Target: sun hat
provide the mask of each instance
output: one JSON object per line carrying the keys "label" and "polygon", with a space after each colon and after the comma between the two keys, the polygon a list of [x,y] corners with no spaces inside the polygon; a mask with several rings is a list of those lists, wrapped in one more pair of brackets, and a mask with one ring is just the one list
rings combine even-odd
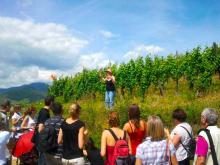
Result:
{"label": "sun hat", "polygon": [[105,71],[108,72],[112,74],[112,70],[109,68]]}

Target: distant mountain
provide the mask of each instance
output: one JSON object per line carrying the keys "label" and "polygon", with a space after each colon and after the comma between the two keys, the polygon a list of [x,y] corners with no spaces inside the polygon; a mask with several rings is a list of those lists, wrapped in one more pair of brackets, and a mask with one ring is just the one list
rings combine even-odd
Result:
{"label": "distant mountain", "polygon": [[31,102],[38,101],[42,99],[46,96],[48,89],[48,84],[42,83],[33,83],[31,84],[23,85],[21,86],[8,88],[6,89],[0,88],[0,100],[4,100],[2,99],[7,98],[14,101],[20,101],[25,100],[29,102]]}

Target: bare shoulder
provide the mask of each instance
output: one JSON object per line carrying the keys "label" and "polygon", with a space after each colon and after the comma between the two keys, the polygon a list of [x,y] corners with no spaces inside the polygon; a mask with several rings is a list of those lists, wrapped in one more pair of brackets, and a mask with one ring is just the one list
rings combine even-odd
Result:
{"label": "bare shoulder", "polygon": [[129,127],[129,123],[127,123],[129,122],[125,123],[123,129],[127,131]]}

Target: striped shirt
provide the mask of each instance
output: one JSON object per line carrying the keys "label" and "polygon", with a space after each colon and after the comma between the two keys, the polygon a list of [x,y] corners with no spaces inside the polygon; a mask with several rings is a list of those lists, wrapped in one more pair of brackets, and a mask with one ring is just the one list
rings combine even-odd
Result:
{"label": "striped shirt", "polygon": [[[55,129],[57,133],[57,137],[58,136],[60,127],[61,127],[61,125],[64,120],[61,116],[54,116],[54,117],[47,119],[45,123],[45,127],[49,125],[53,125],[54,126],[55,124]],[[62,154],[63,150],[62,144],[59,144],[57,149],[58,150],[52,153],[49,154],[51,154],[58,158],[62,158]]]}
{"label": "striped shirt", "polygon": [[136,156],[136,158],[138,158],[142,160],[142,164],[145,165],[169,165],[169,159],[170,155],[174,155],[176,151],[173,144],[169,144],[168,145],[167,140],[155,141],[151,141],[151,138],[147,136],[146,140],[137,147]]}

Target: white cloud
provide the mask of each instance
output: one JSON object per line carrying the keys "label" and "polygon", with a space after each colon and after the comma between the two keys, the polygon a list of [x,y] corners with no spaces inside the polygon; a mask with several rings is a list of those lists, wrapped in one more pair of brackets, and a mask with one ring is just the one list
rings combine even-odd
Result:
{"label": "white cloud", "polygon": [[98,53],[87,54],[89,55],[84,55],[80,57],[80,61],[77,68],[79,68],[76,70],[82,70],[84,68],[90,69],[95,68],[99,68],[107,66],[110,62],[113,63],[115,62],[108,60],[106,56],[105,56],[103,52],[96,52]]}
{"label": "white cloud", "polygon": [[134,50],[127,52],[123,57],[127,59],[135,59],[140,56],[145,56],[149,54],[154,55],[163,51],[164,51],[164,49],[158,46],[152,45],[140,45],[136,47],[135,46]]}
{"label": "white cloud", "polygon": [[112,32],[105,30],[101,30],[100,33],[104,38],[109,39],[114,38],[119,36],[117,35],[112,33]]}
{"label": "white cloud", "polygon": [[90,69],[103,67],[109,63],[109,61],[103,52],[85,54],[81,52],[89,43],[88,41],[74,36],[67,27],[61,24],[49,23],[36,23],[31,20],[26,21],[14,18],[4,17],[0,17],[0,59],[1,57],[0,66],[0,87],[7,87],[36,82],[47,82],[51,81],[50,76],[54,72],[58,77],[62,75],[71,75],[82,70],[85,67]]}

